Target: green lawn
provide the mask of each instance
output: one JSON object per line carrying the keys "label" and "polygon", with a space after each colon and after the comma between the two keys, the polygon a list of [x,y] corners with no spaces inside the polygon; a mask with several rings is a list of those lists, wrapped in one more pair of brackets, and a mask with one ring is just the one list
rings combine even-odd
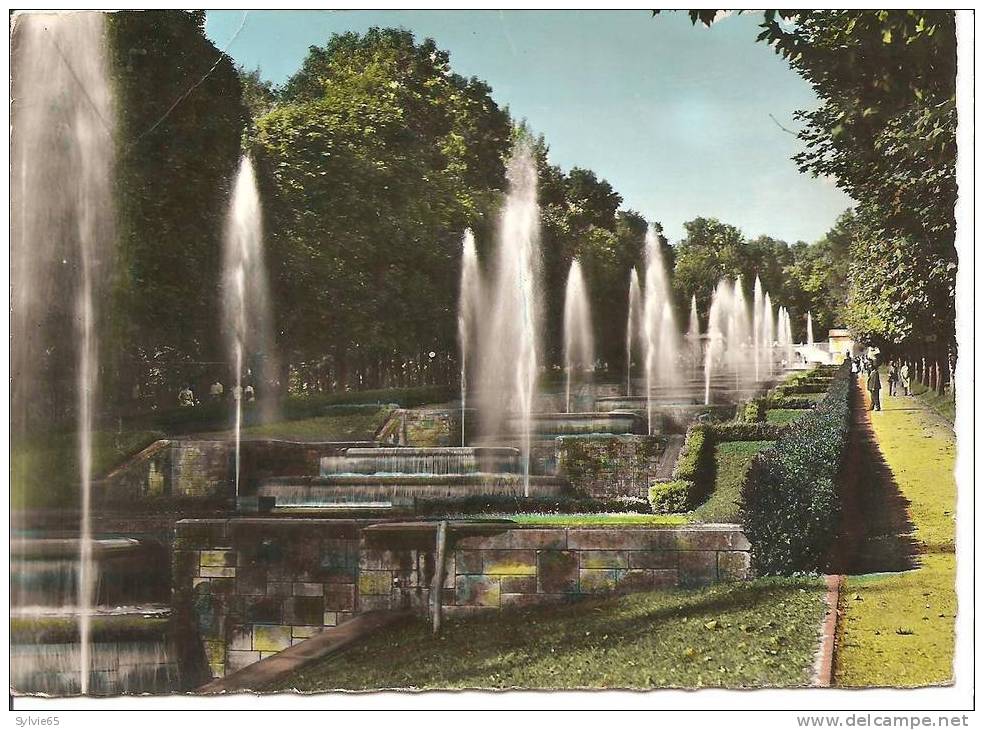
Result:
{"label": "green lawn", "polygon": [[766,421],[770,423],[785,424],[795,420],[810,411],[807,409],[788,409],[779,408],[775,409],[768,409],[766,412]]}
{"label": "green lawn", "polygon": [[[913,382],[911,389],[920,402],[953,424],[955,420],[955,402],[949,393],[941,395],[930,389],[918,382]],[[886,378],[883,382],[887,382]]]}
{"label": "green lawn", "polygon": [[438,689],[443,688],[611,688],[800,686],[808,684],[824,608],[822,582],[815,578],[799,577],[714,585],[703,589],[679,589],[608,598],[524,611],[509,611],[447,623],[440,637],[433,637],[428,623],[422,620],[383,631],[340,656],[316,662],[262,691],[322,692],[334,689],[373,690],[384,688]]}
{"label": "green lawn", "polygon": [[638,525],[678,525],[690,522],[686,515],[676,514],[603,513],[564,514],[536,513],[520,513],[492,516],[499,519],[507,519],[522,524],[546,525],[555,526],[595,526]]}
{"label": "green lawn", "polygon": [[[10,497],[11,509],[62,507],[74,507],[79,501],[79,485],[78,442],[76,433],[59,433],[10,446]],[[153,442],[164,437],[163,433],[154,431],[118,432],[97,432],[93,434],[93,471],[98,476],[106,473]]]}
{"label": "green lawn", "polygon": [[714,488],[708,499],[691,513],[692,521],[709,522],[736,522],[741,489],[748,469],[754,456],[760,451],[772,445],[773,441],[751,441],[739,442],[721,442],[715,445],[716,478]]}
{"label": "green lawn", "polygon": [[936,415],[923,409],[918,399],[886,396],[883,391],[883,411],[871,414],[877,442],[904,498],[909,501],[908,514],[915,527],[912,537],[919,542],[918,568],[907,572],[848,577],[842,600],[843,613],[835,679],[840,686],[907,686],[945,683],[952,678],[955,615],[956,611],[954,538],[955,528],[956,488],[954,477],[955,438],[952,430]]}
{"label": "green lawn", "polygon": [[355,440],[371,440],[376,432],[383,424],[391,412],[390,408],[382,407],[377,409],[367,409],[290,421],[284,421],[248,427],[243,430],[244,434],[250,436],[302,441]]}

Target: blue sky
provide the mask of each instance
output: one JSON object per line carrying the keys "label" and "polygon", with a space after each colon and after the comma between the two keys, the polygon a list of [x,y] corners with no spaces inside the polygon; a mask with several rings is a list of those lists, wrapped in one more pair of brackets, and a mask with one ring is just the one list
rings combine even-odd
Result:
{"label": "blue sky", "polygon": [[547,138],[552,162],[564,168],[587,167],[609,181],[624,198],[624,205],[663,223],[671,242],[683,237],[683,222],[702,214],[737,225],[749,236],[766,234],[789,241],[819,239],[852,201],[830,182],[799,173],[790,158],[802,147],[798,140],[780,128],[770,115],[788,129],[798,129],[792,113],[818,104],[809,86],[765,45],[754,42],[758,20],[754,15],[730,16],[710,28],[692,27],[685,12],[669,12],[652,19],[648,10],[622,11],[250,11],[240,34],[229,44],[243,20],[243,11],[208,11],[206,34],[246,69],[259,68],[263,77],[279,84],[298,69],[310,45],[321,45],[334,33],[380,26],[405,27],[419,38],[430,37],[450,53],[452,69],[465,76],[477,76],[491,85],[495,100]]}

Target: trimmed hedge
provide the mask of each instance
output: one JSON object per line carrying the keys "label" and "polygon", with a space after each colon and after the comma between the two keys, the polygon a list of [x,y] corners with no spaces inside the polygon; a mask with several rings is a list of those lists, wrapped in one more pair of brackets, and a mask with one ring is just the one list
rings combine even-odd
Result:
{"label": "trimmed hedge", "polygon": [[766,403],[766,399],[761,397],[747,401],[740,409],[737,420],[744,422],[760,422],[765,421]]}
{"label": "trimmed hedge", "polygon": [[812,399],[792,396],[773,396],[768,399],[768,409],[809,409],[814,407],[819,402]]}
{"label": "trimmed hedge", "polygon": [[778,438],[782,428],[779,424],[733,422],[731,423],[695,424],[688,429],[683,447],[674,468],[672,481],[653,482],[649,490],[649,501],[653,512],[658,514],[685,511],[697,507],[706,497],[714,482],[715,474],[714,448],[717,443],[732,441],[770,441]]}
{"label": "trimmed hedge", "polygon": [[845,366],[840,368],[827,396],[811,411],[796,420],[795,428],[783,429],[775,445],[759,454],[752,463],[742,494],[739,516],[752,546],[753,563],[758,574],[787,574],[820,569],[838,532],[840,521],[840,504],[837,492],[837,481],[849,436],[851,410],[849,371]]}
{"label": "trimmed hedge", "polygon": [[650,506],[654,514],[666,514],[684,512],[690,509],[694,487],[694,482],[678,479],[662,482],[655,482],[650,486],[648,496]]}

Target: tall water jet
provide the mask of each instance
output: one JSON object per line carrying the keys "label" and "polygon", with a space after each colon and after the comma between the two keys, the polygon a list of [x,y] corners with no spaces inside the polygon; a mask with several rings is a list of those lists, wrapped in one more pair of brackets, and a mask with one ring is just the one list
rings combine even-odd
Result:
{"label": "tall water jet", "polygon": [[732,322],[731,310],[733,306],[733,290],[727,281],[722,279],[717,285],[712,295],[711,303],[708,315],[707,336],[707,342],[704,354],[705,397],[705,405],[709,405],[711,401],[711,384],[714,372],[719,365],[723,364],[725,357],[726,338]]}
{"label": "tall water jet", "polygon": [[493,282],[491,286],[491,308],[488,335],[483,337],[481,365],[482,409],[484,430],[488,433],[501,433],[510,409],[518,415],[524,476],[524,494],[528,497],[532,422],[531,417],[537,376],[538,358],[537,334],[540,320],[540,290],[539,209],[537,199],[537,173],[536,162],[530,141],[524,138],[517,141],[507,167],[508,192],[499,220]]}
{"label": "tall water jet", "polygon": [[478,259],[474,236],[470,229],[465,230],[462,242],[462,259],[459,298],[458,327],[460,354],[461,429],[461,445],[466,446],[466,412],[468,352],[472,351],[482,297],[482,285]]}
{"label": "tall water jet", "polygon": [[763,291],[760,279],[756,276],[753,289],[753,314],[752,343],[754,362],[754,375],[756,381],[761,380],[760,363],[763,344],[764,322],[764,310]]}
{"label": "tall water jet", "polygon": [[699,319],[697,307],[696,296],[692,294],[689,318],[688,327],[686,336],[692,368],[696,372],[700,363],[700,332]]}
{"label": "tall water jet", "polygon": [[[90,626],[95,584],[91,526],[92,440],[98,392],[98,342],[102,313],[100,305],[112,265],[114,236],[113,180],[115,119],[103,14],[77,12],[56,14],[20,13],[14,17],[11,156],[11,395],[14,433],[23,438],[36,424],[28,420],[52,416],[51,393],[61,390],[65,368],[73,372],[80,492],[78,609],[80,692],[88,695],[91,666]],[[59,393],[54,400],[70,403],[70,393]]]}
{"label": "tall water jet", "polygon": [[566,391],[566,412],[572,412],[571,394],[573,377],[579,368],[586,380],[594,366],[594,342],[588,295],[580,263],[574,258],[570,268],[565,291],[564,320],[564,352]]}
{"label": "tall water jet", "polygon": [[644,342],[642,331],[643,303],[638,273],[634,266],[630,272],[628,310],[626,329],[626,396],[632,396],[632,370],[633,346],[637,341],[641,346]]}
{"label": "tall water jet", "polygon": [[647,393],[647,417],[648,431],[652,433],[653,388],[657,385],[671,386],[678,381],[678,361],[679,346],[672,307],[672,296],[659,239],[655,226],[650,225],[645,238],[646,271],[645,278],[643,327],[645,335],[645,369]]}
{"label": "tall water jet", "polygon": [[808,311],[807,316],[807,346],[811,348],[814,346],[814,335],[813,330],[812,315],[810,311]]}
{"label": "tall water jet", "polygon": [[766,292],[764,297],[763,316],[763,335],[764,351],[766,367],[766,375],[772,376],[774,369],[775,337],[775,322],[770,294]]}
{"label": "tall water jet", "polygon": [[272,387],[273,375],[277,371],[273,340],[269,291],[263,250],[261,205],[252,162],[245,154],[240,162],[229,207],[224,238],[222,310],[228,349],[233,367],[234,390],[235,488],[237,499],[239,495],[242,426],[244,393],[243,377],[246,373],[260,382],[260,405],[271,409],[273,400],[265,390]]}

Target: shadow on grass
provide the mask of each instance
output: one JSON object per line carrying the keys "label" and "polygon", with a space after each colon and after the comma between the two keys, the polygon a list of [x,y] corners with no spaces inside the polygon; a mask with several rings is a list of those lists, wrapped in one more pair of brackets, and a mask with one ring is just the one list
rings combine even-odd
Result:
{"label": "shadow on grass", "polygon": [[914,526],[908,515],[909,500],[904,497],[892,472],[879,448],[871,423],[869,398],[856,381],[852,385],[853,411],[850,440],[841,481],[841,494],[843,511],[841,533],[828,566],[831,573],[857,574],[899,572],[918,567],[919,544],[912,537]]}

